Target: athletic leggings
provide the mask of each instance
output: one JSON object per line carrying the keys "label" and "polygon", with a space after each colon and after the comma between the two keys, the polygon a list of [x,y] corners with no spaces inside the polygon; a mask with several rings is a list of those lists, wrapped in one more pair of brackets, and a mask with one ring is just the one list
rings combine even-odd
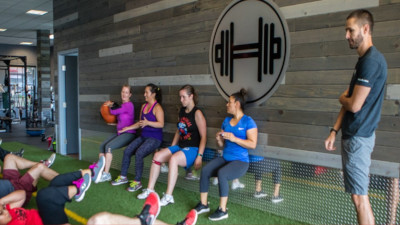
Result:
{"label": "athletic leggings", "polygon": [[82,177],[81,171],[71,172],[72,173],[61,174],[57,176],[50,182],[49,186],[38,191],[36,200],[38,208],[39,214],[44,224],[63,224],[68,223],[68,218],[64,210],[66,202],[71,202],[68,193],[68,186],[73,185],[72,182]]}
{"label": "athletic leggings", "polygon": [[124,147],[125,146],[126,146],[133,141],[136,136],[136,134],[130,133],[123,133],[119,135],[116,134],[110,137],[103,142],[100,146],[100,153],[111,153],[112,150]]}
{"label": "athletic leggings", "polygon": [[248,169],[249,163],[241,161],[235,160],[237,161],[227,161],[221,157],[217,157],[204,166],[201,173],[200,184],[200,193],[208,192],[209,188],[210,178],[217,176],[219,181],[219,193],[220,197],[227,197],[229,192],[229,185],[228,181],[238,178],[244,175]]}
{"label": "athletic leggings", "polygon": [[155,151],[161,145],[161,141],[157,139],[150,137],[146,138],[146,137],[139,136],[141,137],[138,137],[134,140],[129,145],[124,151],[124,155],[122,161],[121,171],[121,175],[126,176],[127,176],[129,166],[130,166],[131,159],[132,155],[135,155],[135,181],[140,181],[142,177],[144,162],[144,158]]}
{"label": "athletic leggings", "polygon": [[0,147],[0,160],[4,162],[4,159],[6,155],[10,153],[10,152]]}
{"label": "athletic leggings", "polygon": [[255,162],[250,162],[250,164],[248,172],[253,173],[254,173],[255,179],[256,180],[262,180],[262,174],[265,173],[272,173],[273,180],[274,184],[280,184],[282,174],[280,161],[275,159],[269,158],[264,158],[263,160]]}

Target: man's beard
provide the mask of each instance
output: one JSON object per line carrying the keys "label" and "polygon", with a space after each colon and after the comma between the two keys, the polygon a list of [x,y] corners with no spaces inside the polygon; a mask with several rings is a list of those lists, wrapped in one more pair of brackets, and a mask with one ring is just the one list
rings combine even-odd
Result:
{"label": "man's beard", "polygon": [[361,34],[361,32],[353,41],[353,43],[351,43],[350,39],[349,42],[349,47],[352,49],[357,49],[362,42],[363,42],[363,38]]}

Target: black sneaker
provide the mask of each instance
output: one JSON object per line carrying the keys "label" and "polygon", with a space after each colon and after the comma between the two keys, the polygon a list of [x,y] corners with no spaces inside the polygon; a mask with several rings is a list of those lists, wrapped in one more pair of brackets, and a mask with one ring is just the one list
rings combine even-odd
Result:
{"label": "black sneaker", "polygon": [[229,218],[228,217],[228,213],[226,209],[226,212],[223,212],[221,208],[219,206],[218,208],[214,213],[209,216],[209,219],[212,221],[217,221],[225,219]]}
{"label": "black sneaker", "polygon": [[203,214],[201,213],[209,212],[210,210],[209,206],[207,205],[205,205],[200,202],[199,202],[194,209],[196,210],[198,215]]}

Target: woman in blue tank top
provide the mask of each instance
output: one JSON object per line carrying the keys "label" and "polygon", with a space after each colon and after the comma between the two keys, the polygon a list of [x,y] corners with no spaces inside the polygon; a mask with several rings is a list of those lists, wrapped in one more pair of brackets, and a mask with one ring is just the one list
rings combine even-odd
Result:
{"label": "woman in blue tank top", "polygon": [[144,95],[146,103],[142,105],[140,116],[140,121],[119,131],[120,132],[124,132],[128,130],[135,130],[141,128],[141,135],[131,142],[124,152],[124,155],[122,160],[121,173],[116,180],[112,181],[113,186],[128,183],[127,175],[132,156],[135,155],[135,177],[127,189],[128,191],[133,192],[142,188],[141,180],[143,171],[144,162],[144,158],[155,151],[161,145],[163,137],[162,129],[164,125],[164,112],[162,107],[160,104],[162,99],[161,90],[160,88],[153,84],[148,84],[145,88]]}
{"label": "woman in blue tank top", "polygon": [[227,104],[227,113],[231,115],[225,119],[221,127],[221,131],[216,134],[217,143],[219,147],[224,147],[223,152],[223,156],[215,158],[202,168],[200,182],[200,201],[194,209],[200,214],[210,211],[207,200],[210,180],[211,177],[217,176],[219,181],[219,186],[220,202],[219,206],[215,212],[209,216],[210,220],[215,221],[228,218],[228,214],[226,206],[228,199],[229,185],[228,181],[236,179],[244,175],[249,167],[249,158],[248,149],[255,149],[257,144],[257,139],[258,131],[257,126],[252,118],[244,114],[245,97],[246,92],[243,88],[241,91],[231,95]]}

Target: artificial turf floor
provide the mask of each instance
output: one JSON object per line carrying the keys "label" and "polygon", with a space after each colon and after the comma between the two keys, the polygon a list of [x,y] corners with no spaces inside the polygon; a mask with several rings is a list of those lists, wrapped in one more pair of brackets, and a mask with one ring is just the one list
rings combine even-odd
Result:
{"label": "artificial turf floor", "polygon": [[[66,204],[66,209],[78,215],[78,217],[70,218],[70,223],[75,224],[83,223],[91,216],[99,212],[105,211],[125,215],[131,217],[136,216],[141,210],[145,200],[139,200],[135,197],[142,191],[132,193],[125,191],[126,185],[113,186],[108,182],[93,184],[87,192],[83,201],[78,203],[74,201]],[[270,213],[236,204],[228,202],[229,214],[229,219],[216,222],[209,221],[206,214],[199,215],[197,224],[296,224],[300,224],[300,222],[277,216]],[[198,190],[189,191],[177,187],[174,191],[175,204],[170,205],[163,207],[158,217],[158,219],[170,224],[174,224],[179,221],[183,220],[187,212],[195,206],[199,200]],[[3,142],[2,148],[12,151],[16,151],[21,148],[25,148],[24,158],[34,161],[48,158],[51,152],[27,145],[16,142]],[[52,169],[60,173],[72,172],[83,168],[87,168],[91,163],[79,160],[57,154],[57,157]],[[210,206],[212,211],[216,209],[219,203],[219,198],[209,197]],[[166,184],[162,183],[157,183],[155,191],[161,195],[162,191],[166,190]],[[36,203],[34,197],[25,208],[36,208]],[[48,182],[41,179],[38,184],[39,189],[48,185]],[[114,178],[120,173],[116,170],[110,170]],[[147,185],[148,179],[143,179],[143,186]]]}

